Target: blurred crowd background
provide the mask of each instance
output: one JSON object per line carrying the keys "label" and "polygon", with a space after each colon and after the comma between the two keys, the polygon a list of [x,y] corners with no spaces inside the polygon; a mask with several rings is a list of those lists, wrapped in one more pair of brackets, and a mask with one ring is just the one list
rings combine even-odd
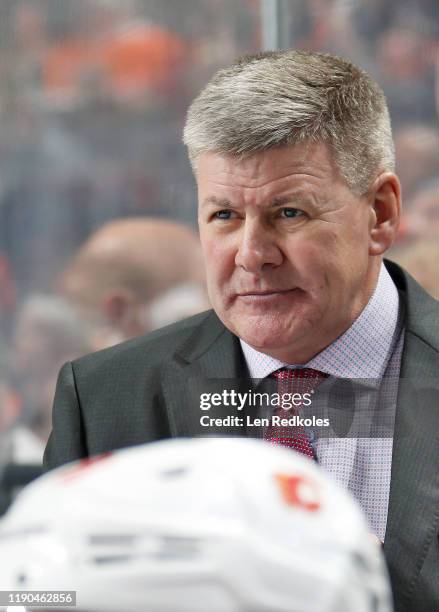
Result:
{"label": "blurred crowd background", "polygon": [[[213,72],[243,54],[256,52],[264,48],[264,0],[2,0],[0,7],[0,466],[8,462],[39,463],[50,426],[50,412],[57,371],[65,361],[208,308],[196,227],[196,189],[181,139],[186,107]],[[435,0],[280,0],[281,46],[326,51],[347,57],[371,72],[387,93],[394,129],[398,171],[403,186],[404,214],[399,239],[389,256],[404,265],[433,294],[439,298],[439,276],[435,260],[439,255],[439,3]]]}

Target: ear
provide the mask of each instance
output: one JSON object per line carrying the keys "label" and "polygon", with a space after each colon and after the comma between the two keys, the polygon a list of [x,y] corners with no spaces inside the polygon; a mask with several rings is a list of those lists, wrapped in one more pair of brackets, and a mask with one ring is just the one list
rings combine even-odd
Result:
{"label": "ear", "polygon": [[141,317],[141,310],[142,304],[131,291],[120,289],[112,291],[105,296],[102,305],[106,321],[116,330],[122,333],[126,339],[145,332],[143,321]]}
{"label": "ear", "polygon": [[396,237],[399,225],[401,210],[401,186],[398,178],[394,173],[386,172],[380,175],[375,181],[370,191],[371,200],[371,212],[370,235],[369,255],[382,255],[393,243]]}
{"label": "ear", "polygon": [[126,319],[129,318],[132,305],[132,299],[130,294],[123,290],[115,290],[106,294],[102,301],[102,307],[106,320],[113,325],[118,326],[122,326]]}

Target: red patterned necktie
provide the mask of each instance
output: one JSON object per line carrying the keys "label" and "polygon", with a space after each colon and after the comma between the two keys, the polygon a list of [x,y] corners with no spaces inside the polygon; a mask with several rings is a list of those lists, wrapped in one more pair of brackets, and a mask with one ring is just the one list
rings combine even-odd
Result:
{"label": "red patterned necktie", "polygon": [[[308,368],[303,368],[293,369],[283,368],[276,371],[271,375],[277,380],[277,393],[281,396],[285,394],[306,393],[311,393],[328,375],[320,371]],[[303,426],[299,425],[295,426],[270,425],[266,431],[264,437],[267,441],[288,447],[311,458],[316,459],[310,440]],[[286,410],[280,406],[274,411],[273,416],[289,419],[297,415],[299,406]]]}

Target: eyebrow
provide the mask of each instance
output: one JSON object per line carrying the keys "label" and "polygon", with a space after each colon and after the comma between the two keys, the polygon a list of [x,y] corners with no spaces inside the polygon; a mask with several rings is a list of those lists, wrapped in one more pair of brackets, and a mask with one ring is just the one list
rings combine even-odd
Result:
{"label": "eyebrow", "polygon": [[201,206],[212,205],[218,206],[222,208],[231,208],[234,206],[233,205],[229,200],[225,199],[218,198],[215,196],[209,196],[202,202]]}
{"label": "eyebrow", "polygon": [[275,197],[271,202],[271,206],[275,207],[276,206],[282,206],[288,204],[299,204],[305,202],[306,198],[301,194],[290,194],[285,196]]}
{"label": "eyebrow", "polygon": [[[310,201],[310,198],[305,194],[301,193],[293,194],[294,193],[283,196],[279,196],[272,199],[270,203],[271,208],[287,205],[285,204],[290,204],[300,205]],[[202,202],[201,206],[213,205],[218,206],[222,208],[233,208],[234,204],[227,199],[223,198],[218,198],[215,196],[209,196]]]}

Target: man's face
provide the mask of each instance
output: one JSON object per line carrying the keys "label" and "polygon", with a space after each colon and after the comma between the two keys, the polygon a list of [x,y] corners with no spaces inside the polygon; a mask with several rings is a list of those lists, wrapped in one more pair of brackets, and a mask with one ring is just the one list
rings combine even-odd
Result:
{"label": "man's face", "polygon": [[324,144],[306,144],[272,149],[240,161],[233,157],[207,153],[200,156],[197,167],[200,235],[205,259],[209,296],[214,309],[227,328],[256,349],[285,361],[304,363],[330,343],[348,328],[364,308],[374,288],[379,271],[380,257],[369,257],[370,233],[375,217],[372,205],[366,196],[359,197],[352,192],[341,177]]}

